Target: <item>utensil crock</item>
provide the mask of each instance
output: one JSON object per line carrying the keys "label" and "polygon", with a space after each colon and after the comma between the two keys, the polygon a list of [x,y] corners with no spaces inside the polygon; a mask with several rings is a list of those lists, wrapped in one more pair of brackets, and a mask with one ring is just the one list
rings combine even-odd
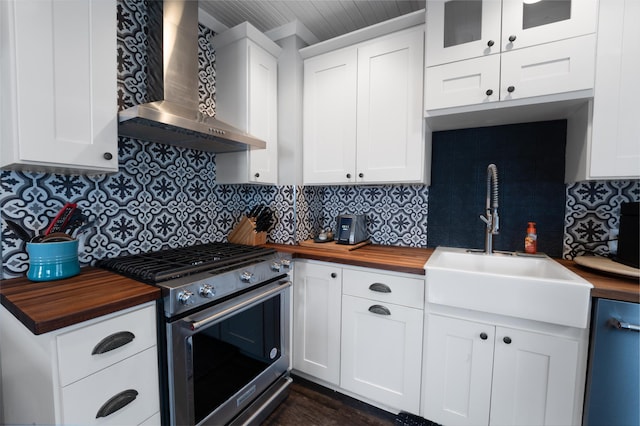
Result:
{"label": "utensil crock", "polygon": [[27,278],[32,281],[51,281],[71,277],[77,275],[80,271],[78,256],[78,240],[41,243],[27,243],[26,246],[29,257],[29,268],[27,274]]}

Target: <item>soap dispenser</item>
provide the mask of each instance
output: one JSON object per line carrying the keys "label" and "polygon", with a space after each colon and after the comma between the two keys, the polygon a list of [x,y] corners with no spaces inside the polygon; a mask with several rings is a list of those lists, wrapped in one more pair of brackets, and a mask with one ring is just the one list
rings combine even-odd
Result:
{"label": "soap dispenser", "polygon": [[536,222],[528,222],[527,233],[525,240],[525,253],[531,254],[535,254],[537,251],[537,239]]}

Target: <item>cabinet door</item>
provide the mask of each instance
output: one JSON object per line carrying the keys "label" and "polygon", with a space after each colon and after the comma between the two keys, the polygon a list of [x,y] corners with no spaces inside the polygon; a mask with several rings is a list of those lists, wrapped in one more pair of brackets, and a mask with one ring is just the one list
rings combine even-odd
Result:
{"label": "cabinet door", "polygon": [[254,183],[276,184],[278,176],[277,92],[277,59],[264,49],[248,39],[244,38],[233,43],[222,46],[217,50],[216,85],[217,117],[222,120],[266,142],[266,148],[237,152],[216,154],[216,182],[223,184]]}
{"label": "cabinet door", "polygon": [[500,54],[426,68],[425,81],[425,109],[430,110],[492,102],[500,100]]}
{"label": "cabinet door", "polygon": [[429,0],[426,4],[426,66],[431,66],[488,55],[500,52],[501,18],[501,0],[451,0],[447,1],[437,0]]}
{"label": "cabinet door", "polygon": [[593,125],[590,144],[590,169],[587,178],[600,179],[605,178],[640,179],[640,102],[640,86],[637,82],[640,71],[640,12],[640,2],[633,0],[609,0],[601,6],[598,27],[598,42],[593,113]]}
{"label": "cabinet door", "polygon": [[358,48],[357,137],[356,149],[357,155],[356,161],[358,182],[424,182],[425,147],[424,149],[422,104],[423,92],[423,58],[424,54],[423,41],[423,26],[378,39],[371,43]]}
{"label": "cabinet door", "polygon": [[501,327],[496,327],[496,334],[493,384],[491,403],[491,425],[566,425],[580,423],[581,419],[574,418],[574,401],[576,396],[577,370],[579,351],[578,341],[552,336]]}
{"label": "cabinet door", "polygon": [[422,403],[422,416],[436,422],[448,425],[474,425],[488,424],[490,405],[495,326],[431,314],[427,316],[425,347],[425,360]]}
{"label": "cabinet door", "polygon": [[506,100],[592,89],[594,84],[595,35],[588,35],[539,46],[535,46],[527,49],[516,50],[502,54],[500,99]]}
{"label": "cabinet door", "polygon": [[356,144],[356,118],[357,52],[356,48],[348,48],[307,59],[304,64],[303,136],[303,171],[305,184],[350,183],[355,182]]}
{"label": "cabinet door", "polygon": [[300,262],[296,262],[293,292],[294,296],[293,321],[293,365],[295,369],[331,383],[338,385],[340,374],[340,334],[342,279],[341,269],[337,267]]}
{"label": "cabinet door", "polygon": [[418,413],[420,402],[420,379],[422,348],[422,328],[423,310],[390,304],[384,304],[371,300],[345,295],[343,299],[341,387],[395,409]]}
{"label": "cabinet door", "polygon": [[267,145],[266,149],[249,150],[250,159],[249,182],[277,184],[278,172],[277,92],[277,59],[253,43],[249,43],[248,50],[248,69],[249,73],[248,108],[249,113],[248,132],[253,135],[266,141]]}
{"label": "cabinet door", "polygon": [[534,3],[522,0],[504,0],[502,10],[502,51],[507,51],[569,38],[592,33],[596,31],[597,0],[545,0]]}
{"label": "cabinet door", "polygon": [[62,1],[23,0],[3,3],[3,63],[5,46],[7,62],[3,64],[2,89],[2,165],[24,166],[28,169],[46,169],[118,171],[117,155],[116,48],[116,12],[115,1],[98,1],[74,0]]}

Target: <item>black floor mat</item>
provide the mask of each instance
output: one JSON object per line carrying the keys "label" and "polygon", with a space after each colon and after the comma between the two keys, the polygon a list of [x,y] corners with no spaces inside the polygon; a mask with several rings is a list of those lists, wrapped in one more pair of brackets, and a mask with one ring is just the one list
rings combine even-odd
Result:
{"label": "black floor mat", "polygon": [[413,414],[405,412],[401,412],[396,416],[394,424],[397,426],[441,426],[441,425]]}

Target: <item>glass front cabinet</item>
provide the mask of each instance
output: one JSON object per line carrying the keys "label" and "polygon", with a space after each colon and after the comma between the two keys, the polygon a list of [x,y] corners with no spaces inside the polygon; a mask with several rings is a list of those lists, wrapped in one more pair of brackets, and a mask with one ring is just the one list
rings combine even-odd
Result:
{"label": "glass front cabinet", "polygon": [[[425,106],[427,110],[533,96],[591,88],[593,84],[593,74],[578,76],[579,81],[576,85],[574,70],[577,65],[593,68],[592,64],[595,52],[595,36],[597,9],[597,0],[542,0],[537,2],[516,0],[453,0],[447,1],[431,0],[427,2],[426,32],[426,97]],[[558,75],[567,77],[556,86],[551,87],[543,80],[552,74],[556,83]],[[533,91],[527,86],[527,80],[538,80]],[[522,49],[531,49],[520,53],[515,54]]]}

